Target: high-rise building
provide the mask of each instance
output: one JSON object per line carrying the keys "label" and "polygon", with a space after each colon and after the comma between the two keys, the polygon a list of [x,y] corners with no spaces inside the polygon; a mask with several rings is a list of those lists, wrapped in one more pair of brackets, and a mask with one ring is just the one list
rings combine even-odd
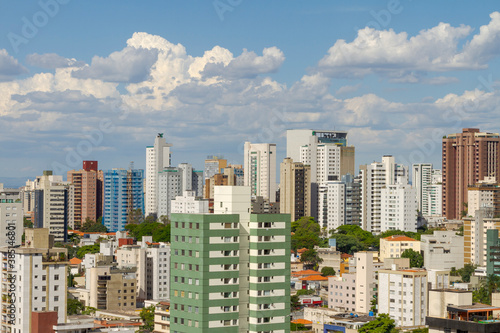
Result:
{"label": "high-rise building", "polygon": [[487,245],[487,230],[492,229],[500,230],[500,218],[495,218],[494,213],[494,209],[490,207],[483,207],[476,211],[475,217],[464,217],[464,263],[471,263],[480,266],[486,266],[487,262],[486,243]]}
{"label": "high-rise building", "polygon": [[355,225],[360,225],[361,209],[361,195],[359,182],[355,182],[353,177],[349,174],[344,175],[340,181],[327,181],[320,184],[318,190],[318,208],[317,221],[328,232],[346,224]]}
{"label": "high-rise building", "polygon": [[321,227],[326,229],[327,233],[345,224],[345,184],[340,181],[325,181],[320,184],[318,191],[319,195],[318,202],[318,216],[317,220]]}
{"label": "high-rise building", "polygon": [[381,232],[392,230],[398,230],[416,232],[417,230],[417,203],[416,199],[417,195],[417,190],[408,184],[395,184],[393,185],[388,185],[381,189]]}
{"label": "high-rise building", "polygon": [[62,180],[62,176],[54,176],[51,171],[44,171],[42,176],[36,178],[34,186],[34,228],[48,228],[50,234],[55,236],[55,240],[59,242],[65,242],[67,239],[67,233],[68,227],[74,228],[74,186],[71,184]]}
{"label": "high-rise building", "polygon": [[387,314],[395,321],[396,327],[416,327],[425,326],[425,318],[427,314],[427,271],[415,269],[404,269],[402,270],[379,270],[378,275],[378,312]]}
{"label": "high-rise building", "polygon": [[361,219],[362,228],[373,233],[377,234],[381,232],[381,203],[382,189],[389,185],[393,185],[399,182],[403,184],[408,184],[408,167],[401,164],[396,164],[393,156],[389,155],[382,156],[382,162],[374,162],[368,165],[360,165],[361,185],[361,208],[362,212]]}
{"label": "high-rise building", "polygon": [[208,157],[205,161],[204,175],[204,179],[209,179],[215,175],[215,174],[219,174],[222,173],[222,169],[227,167],[227,160],[220,156],[212,155],[214,156],[208,156]]}
{"label": "high-rise building", "polygon": [[158,217],[163,216],[170,216],[172,209],[172,200],[179,196],[182,196],[183,191],[193,191],[195,196],[199,197],[202,196],[203,185],[202,180],[201,171],[193,170],[191,164],[183,163],[176,167],[172,167],[164,168],[158,175],[158,195],[157,193],[158,206],[157,211]]}
{"label": "high-rise building", "polygon": [[1,324],[1,332],[31,332],[32,318],[32,312],[56,311],[57,315],[57,323],[66,323],[67,310],[67,250],[63,248],[53,248],[54,236],[49,234],[48,229],[39,228],[37,229],[26,229],[26,246],[20,247],[0,247],[0,254],[4,263],[1,268],[3,279],[1,293],[3,318]]}
{"label": "high-rise building", "polygon": [[[355,290],[356,298],[356,312],[365,313],[371,312],[372,302],[377,294],[377,271],[384,266],[378,259],[378,253],[373,251],[361,251],[354,254],[352,266],[352,270],[356,275],[356,281],[355,279],[356,286]],[[354,293],[354,290],[350,291]],[[351,266],[350,271],[351,273]]]}
{"label": "high-rise building", "polygon": [[200,198],[196,196],[194,191],[184,191],[182,196],[178,196],[173,200],[171,202],[171,213],[187,213],[191,214],[200,213],[202,214],[209,213],[209,200]]}
{"label": "high-rise building", "polygon": [[146,172],[145,207],[145,216],[157,213],[158,205],[157,197],[158,195],[158,175],[163,169],[171,166],[171,154],[170,149],[173,144],[166,143],[166,139],[163,137],[163,133],[158,133],[155,139],[154,145],[146,148]]}
{"label": "high-rise building", "polygon": [[348,173],[354,174],[355,168],[355,148],[352,146],[347,146],[347,132],[337,131],[291,130],[287,130],[287,156],[296,162],[300,162],[311,166],[311,183],[319,183],[330,180],[340,180],[342,176]]}
{"label": "high-rise building", "polygon": [[244,149],[244,171],[245,186],[250,186],[252,195],[257,196],[261,196],[267,199],[271,202],[276,202],[276,192],[277,188],[276,179],[276,144],[263,143],[261,144],[253,144],[249,142],[245,142]]}
{"label": "high-rise building", "polygon": [[494,216],[500,216],[500,186],[497,182],[495,178],[491,177],[486,177],[484,181],[480,181],[476,184],[472,184],[468,186],[468,195],[467,216],[475,217],[476,211],[484,207],[489,207],[493,208],[494,212]]}
{"label": "high-rise building", "polygon": [[144,174],[143,170],[137,169],[112,169],[103,172],[104,184],[104,206],[103,223],[110,232],[119,231],[123,230],[127,222],[127,218],[130,211],[139,209],[144,212],[144,204],[143,181]]}
{"label": "high-rise building", "polygon": [[0,233],[0,246],[9,246],[21,245],[22,241],[22,236],[24,228],[23,221],[23,216],[22,203],[17,200],[4,195],[0,194],[0,229],[5,231]]}
{"label": "high-rise building", "polygon": [[102,192],[103,186],[102,182],[103,178],[102,171],[98,171],[98,161],[83,161],[83,168],[80,170],[72,170],[67,172],[67,179],[74,187],[74,229],[79,229],[85,222],[87,218],[91,220],[95,221],[102,216]]}
{"label": "high-rise building", "polygon": [[[295,129],[293,130],[287,130],[287,157],[288,157],[295,161],[301,161],[300,157],[301,153],[301,147],[310,144],[311,142],[320,143],[331,143],[345,147],[347,146],[347,132],[343,131],[320,130],[302,129]],[[351,174],[355,172],[352,170]]]}
{"label": "high-rise building", "polygon": [[347,174],[342,177],[342,181],[345,185],[345,224],[350,225],[361,225],[361,185],[359,179],[355,178],[351,174]]}
{"label": "high-rise building", "polygon": [[290,215],[274,214],[250,214],[250,188],[239,186],[216,186],[215,201],[215,214],[172,214],[171,296],[171,332],[214,332],[222,330],[226,332],[261,332],[265,331],[282,332],[289,332],[290,262],[289,257]]}
{"label": "high-rise building", "polygon": [[290,158],[285,158],[280,166],[280,213],[285,214],[291,214],[291,220],[295,221],[304,216],[311,216],[311,192],[310,167],[299,162],[295,162]]}
{"label": "high-rise building", "polygon": [[417,190],[417,203],[419,212],[424,216],[442,216],[442,179],[441,170],[433,169],[433,165],[429,163],[412,164],[412,186]]}
{"label": "high-rise building", "polygon": [[468,202],[468,198],[467,187],[485,179],[485,177],[495,177],[497,182],[499,182],[500,173],[500,135],[497,133],[480,132],[480,130],[475,128],[464,128],[462,133],[451,134],[443,137],[442,146],[443,186],[443,214],[449,219],[456,219],[461,217],[461,213]]}

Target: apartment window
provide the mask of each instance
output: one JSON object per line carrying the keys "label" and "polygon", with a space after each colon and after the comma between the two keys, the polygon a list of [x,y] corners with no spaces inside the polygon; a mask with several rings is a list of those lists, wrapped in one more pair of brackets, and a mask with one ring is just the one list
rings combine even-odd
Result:
{"label": "apartment window", "polygon": [[[42,281],[46,281],[46,275],[42,275]],[[37,276],[34,277],[37,278]]]}

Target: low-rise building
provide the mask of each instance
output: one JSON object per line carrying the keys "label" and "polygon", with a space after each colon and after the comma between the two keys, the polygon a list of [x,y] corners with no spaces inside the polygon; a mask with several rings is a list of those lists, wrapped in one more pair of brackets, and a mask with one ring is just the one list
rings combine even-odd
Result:
{"label": "low-rise building", "polygon": [[433,235],[421,235],[420,249],[424,258],[424,267],[427,269],[439,269],[450,270],[453,266],[457,269],[463,268],[464,264],[464,237],[459,235],[454,231],[434,231]]}
{"label": "low-rise building", "polygon": [[414,239],[406,236],[397,235],[393,235],[385,238],[380,239],[380,260],[383,262],[385,258],[396,258],[401,257],[401,254],[407,249],[411,249],[417,252],[420,252],[420,241]]}
{"label": "low-rise building", "polygon": [[478,303],[472,303],[472,291],[468,291],[452,289],[444,289],[440,290],[429,290],[429,313],[426,319],[426,324],[429,328],[429,333],[448,332],[500,332],[500,321],[496,320],[489,320],[492,318],[494,311],[500,311],[499,307]]}

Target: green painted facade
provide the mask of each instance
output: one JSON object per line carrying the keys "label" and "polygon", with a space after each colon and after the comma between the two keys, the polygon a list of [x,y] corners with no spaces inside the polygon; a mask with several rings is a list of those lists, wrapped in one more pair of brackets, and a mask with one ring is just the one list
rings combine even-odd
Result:
{"label": "green painted facade", "polygon": [[500,240],[498,236],[499,232],[497,229],[488,229],[487,232],[487,241],[486,245],[487,251],[487,275],[495,274],[496,275],[500,275]]}
{"label": "green painted facade", "polygon": [[[289,332],[290,304],[290,214],[250,214],[249,230],[242,225],[238,214],[171,214],[171,283],[170,290],[171,332],[193,333],[198,332]],[[248,262],[250,267],[261,264],[259,268],[245,268],[249,273],[249,280],[244,276],[240,279],[240,264]],[[249,239],[250,251],[239,249]],[[271,282],[250,282],[260,277]],[[286,240],[273,243],[273,236]],[[281,269],[273,269],[272,265],[280,265]],[[283,317],[280,323],[271,323]],[[260,237],[269,241],[258,241]],[[281,296],[274,296],[275,290]],[[276,250],[283,254],[276,255]],[[261,255],[250,255],[256,252]],[[248,305],[244,299],[249,299]],[[249,309],[239,309],[244,306]]]}

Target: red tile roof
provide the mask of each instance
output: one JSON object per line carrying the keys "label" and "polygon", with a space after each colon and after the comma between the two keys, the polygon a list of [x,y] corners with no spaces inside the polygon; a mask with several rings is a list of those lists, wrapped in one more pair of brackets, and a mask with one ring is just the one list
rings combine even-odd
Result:
{"label": "red tile roof", "polygon": [[77,265],[83,262],[82,261],[82,260],[78,258],[75,257],[69,260],[71,266],[72,265]]}
{"label": "red tile roof", "polygon": [[392,236],[391,236],[384,238],[384,240],[389,241],[418,241],[414,239],[406,236],[398,235],[394,235]]}

